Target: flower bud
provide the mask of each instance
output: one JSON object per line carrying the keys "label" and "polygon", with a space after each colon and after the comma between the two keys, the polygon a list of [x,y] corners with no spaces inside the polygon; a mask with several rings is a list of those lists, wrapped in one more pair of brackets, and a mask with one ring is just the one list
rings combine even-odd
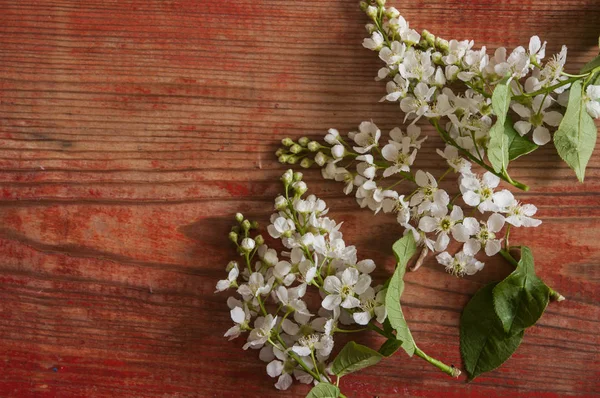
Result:
{"label": "flower bud", "polygon": [[246,219],[242,221],[241,225],[244,231],[246,231],[250,230],[251,226],[250,221]]}
{"label": "flower bud", "polygon": [[232,226],[231,231],[236,232],[234,233],[238,233],[240,232],[240,228],[237,224],[236,226]]}
{"label": "flower bud", "polygon": [[258,229],[259,225],[257,221],[251,221],[250,226],[251,224],[251,229]]}
{"label": "flower bud", "polygon": [[435,44],[438,49],[445,53],[447,53],[449,50],[449,42],[446,40],[439,37],[436,38],[436,42]]}
{"label": "flower bud", "polygon": [[365,25],[365,28],[369,35],[370,33],[370,35],[374,32],[378,30],[376,26],[376,25],[369,23]]}
{"label": "flower bud", "polygon": [[303,173],[299,172],[294,172],[293,176],[293,180],[294,182],[299,181],[301,181],[303,177]]}
{"label": "flower bud", "polygon": [[302,152],[303,150],[302,146],[301,146],[297,144],[293,144],[290,148],[290,152],[294,154],[298,154]]}
{"label": "flower bud", "polygon": [[228,236],[229,240],[233,242],[237,242],[238,236],[237,232],[231,231]]}
{"label": "flower bud", "polygon": [[283,155],[279,155],[278,160],[280,163],[285,164],[287,163],[287,161],[290,156],[289,154],[281,154]]}
{"label": "flower bud", "polygon": [[323,167],[327,161],[328,159],[328,158],[324,153],[320,152],[318,152],[315,157],[315,162],[321,167]]}
{"label": "flower bud", "polygon": [[297,163],[300,158],[298,156],[292,155],[290,156],[289,156],[287,160],[287,164],[291,164],[292,165]]}
{"label": "flower bud", "polygon": [[286,209],[288,205],[288,202],[286,198],[280,195],[281,196],[276,197],[275,202],[275,209],[280,211]]}
{"label": "flower bud", "polygon": [[264,244],[264,237],[263,239],[262,235],[257,235],[254,239],[257,245],[260,246]]}
{"label": "flower bud", "polygon": [[286,231],[281,235],[286,238],[290,238],[292,235],[292,231],[288,231],[290,230]]}
{"label": "flower bud", "polygon": [[432,60],[434,64],[438,65],[442,65],[443,63],[442,58],[442,54],[439,52],[437,51],[432,54]]}
{"label": "flower bud", "polygon": [[367,15],[368,16],[374,20],[377,18],[378,9],[376,7],[372,6],[368,6],[365,11]]}
{"label": "flower bud", "polygon": [[283,148],[279,148],[275,153],[276,156],[278,157],[287,153],[287,151]]}
{"label": "flower bud", "polygon": [[429,43],[423,38],[422,37],[418,43],[418,46],[422,48],[427,48],[429,47]]}
{"label": "flower bud", "polygon": [[394,7],[390,7],[386,9],[385,14],[389,20],[390,19],[397,18],[400,14],[400,12]]}
{"label": "flower bud", "polygon": [[435,41],[436,37],[430,32],[427,30],[423,30],[422,32],[422,36],[431,47],[435,46]]}
{"label": "flower bud", "polygon": [[256,242],[251,238],[244,238],[241,243],[241,247],[244,251],[248,252],[252,251],[255,247],[256,246]]}
{"label": "flower bud", "polygon": [[376,0],[376,4],[382,7],[385,6],[386,0]]}
{"label": "flower bud", "polygon": [[368,7],[368,3],[365,1],[360,1],[359,6],[362,11],[366,11],[367,7]]}
{"label": "flower bud", "polygon": [[300,162],[300,166],[307,169],[311,167],[314,163],[314,160],[307,158],[305,158]]}
{"label": "flower bud", "polygon": [[288,147],[293,145],[294,143],[294,141],[289,138],[285,138],[283,139],[282,140],[282,145],[283,145]]}
{"label": "flower bud", "polygon": [[231,271],[231,269],[235,268],[239,268],[238,263],[235,261],[231,261],[227,264],[226,269],[227,272]]}
{"label": "flower bud", "polygon": [[285,185],[289,185],[293,180],[293,171],[290,169],[289,169],[282,175],[281,180],[284,184]]}
{"label": "flower bud", "polygon": [[309,151],[314,152],[318,151],[321,147],[321,145],[316,141],[312,141],[308,143],[307,147]]}
{"label": "flower bud", "polygon": [[238,223],[241,223],[244,219],[243,214],[238,212],[238,213],[235,214],[235,218]]}
{"label": "flower bud", "polygon": [[292,184],[292,187],[297,195],[301,195],[305,193],[307,190],[308,189],[306,183],[305,183],[302,181],[298,181]]}
{"label": "flower bud", "polygon": [[332,155],[335,159],[339,159],[344,157],[345,151],[344,146],[340,144],[333,146],[331,150],[332,154]]}
{"label": "flower bud", "polygon": [[311,140],[307,137],[302,137],[298,139],[298,142],[301,146],[306,147],[310,141]]}

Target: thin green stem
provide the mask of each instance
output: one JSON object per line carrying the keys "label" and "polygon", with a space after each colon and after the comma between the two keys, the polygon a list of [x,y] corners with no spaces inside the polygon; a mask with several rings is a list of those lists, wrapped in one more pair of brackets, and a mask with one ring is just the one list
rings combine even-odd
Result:
{"label": "thin green stem", "polygon": [[341,329],[337,328],[336,327],[335,332],[346,333],[353,333],[360,332],[366,330],[368,330],[368,328],[363,328],[351,330]]}
{"label": "thin green stem", "polygon": [[459,369],[453,366],[449,366],[440,361],[436,359],[431,357],[417,347],[415,347],[415,355],[425,360],[436,367],[452,377],[457,377],[462,373]]}
{"label": "thin green stem", "polygon": [[580,79],[580,77],[572,77],[562,81],[552,86],[545,88],[529,93],[525,93],[521,95],[512,97],[512,99],[518,101],[526,99],[529,97],[534,97],[541,94],[545,94],[553,91],[558,88],[572,83]]}
{"label": "thin green stem", "polygon": [[[439,369],[445,373],[453,377],[458,377],[461,373],[461,371],[453,366],[449,366],[438,360],[427,355],[415,345],[415,354],[419,357],[425,360]],[[393,333],[384,331],[384,330],[372,323],[367,324],[367,328],[389,339],[395,339],[397,338]]]}

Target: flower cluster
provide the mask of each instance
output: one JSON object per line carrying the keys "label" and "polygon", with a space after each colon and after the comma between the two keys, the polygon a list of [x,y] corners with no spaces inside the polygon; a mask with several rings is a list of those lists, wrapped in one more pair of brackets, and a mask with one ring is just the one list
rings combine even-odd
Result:
{"label": "flower cluster", "polygon": [[[260,349],[259,358],[268,363],[266,369],[269,376],[277,378],[276,388],[284,390],[292,384],[293,378],[302,383],[328,381],[327,362],[334,346],[335,332],[348,332],[337,325],[367,325],[375,320],[381,324],[386,320],[385,289],[381,286],[373,286],[370,274],[375,268],[375,263],[368,259],[358,260],[356,248],[345,243],[339,224],[327,216],[328,210],[324,201],[313,195],[306,196],[307,186],[302,180],[302,174],[289,170],[281,177],[286,193],[275,198],[275,211],[267,228],[270,237],[281,241],[286,250],[279,252],[267,246],[261,235],[252,237],[252,231],[258,227],[238,213],[236,217],[239,224],[233,228],[229,236],[243,259],[242,263],[233,260],[227,266],[228,276],[216,284],[217,292],[232,290],[238,294],[227,300],[234,325],[224,335],[232,339],[244,334],[247,340],[243,348]],[[312,300],[320,303],[319,308],[309,309]],[[367,143],[358,137],[358,141]]]}
{"label": "flower cluster", "polygon": [[[296,144],[290,138],[283,141],[284,147],[279,150],[280,161],[287,162],[290,157],[300,157],[321,167],[323,178],[345,182],[345,194],[354,193],[357,202],[361,208],[368,208],[376,214],[380,212],[395,214],[398,223],[405,228],[405,233],[412,232],[416,241],[423,249],[422,260],[430,252],[439,253],[436,258],[451,273],[458,276],[471,275],[482,269],[485,264],[475,257],[481,252],[491,257],[501,251],[502,229],[507,235],[510,227],[537,227],[542,221],[532,218],[537,210],[535,205],[519,203],[510,191],[505,189],[499,190],[500,178],[489,171],[482,175],[473,172],[471,162],[460,156],[456,148],[449,145],[442,151],[438,149],[437,153],[445,159],[449,167],[446,173],[437,180],[431,173],[421,170],[413,171],[413,163],[424,139],[418,126],[411,124],[405,132],[398,128],[390,130],[387,144],[380,143],[382,135],[380,130],[373,122],[365,121],[360,124],[357,132],[350,132],[345,138],[335,129],[329,130],[322,145],[315,141],[299,140],[306,145]],[[452,198],[439,184],[446,175],[452,171],[457,173],[460,193]],[[452,239],[463,244],[462,250],[452,256],[446,251]],[[460,196],[465,206],[472,208],[470,217],[465,215],[461,206],[456,203]],[[403,195],[396,188],[402,181],[412,185]],[[301,150],[288,151],[296,145]],[[478,213],[483,220],[472,217]]]}
{"label": "flower cluster", "polygon": [[[564,45],[559,53],[545,60],[546,44],[537,36],[532,37],[527,48],[520,46],[509,52],[503,47],[498,48],[491,57],[485,47],[474,49],[474,41],[444,40],[425,30],[421,34],[410,28],[408,23],[394,7],[385,8],[381,0],[376,4],[360,4],[372,21],[365,26],[370,36],[364,40],[363,46],[378,53],[379,57],[386,65],[378,71],[376,80],[387,80],[387,93],[381,101],[399,102],[400,108],[413,123],[423,117],[440,120],[453,141],[482,162],[487,149],[494,111],[491,105],[491,95],[495,86],[503,79],[509,78],[512,101],[511,107],[515,115],[514,129],[523,137],[531,132],[531,140],[539,146],[548,143],[561,122],[569,95],[568,88],[573,80],[564,71],[567,49]],[[589,85],[586,90],[587,111],[594,118],[600,117],[600,86]]]}

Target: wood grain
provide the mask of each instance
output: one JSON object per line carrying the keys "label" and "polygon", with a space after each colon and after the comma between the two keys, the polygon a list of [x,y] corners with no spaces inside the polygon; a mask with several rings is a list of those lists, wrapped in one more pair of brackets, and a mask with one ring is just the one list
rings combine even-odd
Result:
{"label": "wood grain", "polygon": [[[361,48],[364,19],[354,1],[244,1],[72,0],[18,1],[0,0],[0,359],[0,397],[253,397],[278,395],[255,352],[241,351],[242,341],[228,342],[221,336],[231,324],[223,295],[213,295],[214,286],[234,253],[225,238],[234,212],[239,210],[266,222],[282,170],[272,153],[283,136],[320,138],[329,126],[348,131],[367,118],[388,130],[402,121],[396,105],[378,103],[385,86],[372,80],[379,63],[372,53]],[[534,188],[518,197],[538,205],[544,224],[533,231],[515,232],[513,240],[533,247],[539,274],[569,300],[551,306],[538,325],[528,331],[519,352],[500,369],[467,385],[438,373],[422,361],[399,355],[340,383],[349,397],[436,396],[594,396],[600,388],[600,267],[600,159],[597,147],[584,184],[579,184],[549,146],[511,166],[513,175]],[[426,28],[442,37],[471,38],[489,47],[525,45],[532,34],[539,34],[555,53],[563,43],[569,46],[569,71],[575,71],[596,52],[600,8],[596,0],[409,1],[395,3],[416,29]],[[418,345],[450,363],[459,364],[458,325],[461,308],[482,284],[505,276],[511,270],[498,260],[475,277],[455,280],[430,260],[419,272],[408,275],[404,306]],[[393,268],[390,245],[401,232],[392,218],[382,215],[374,218],[341,193],[341,187],[321,180],[317,171],[306,172],[309,189],[325,198],[362,257],[372,257],[381,265],[376,277],[383,279]],[[439,174],[445,166],[434,150],[442,144],[429,128],[430,137],[420,155],[419,165]],[[296,385],[290,395],[303,397],[308,388]],[[365,336],[363,342],[376,345],[377,337]]]}

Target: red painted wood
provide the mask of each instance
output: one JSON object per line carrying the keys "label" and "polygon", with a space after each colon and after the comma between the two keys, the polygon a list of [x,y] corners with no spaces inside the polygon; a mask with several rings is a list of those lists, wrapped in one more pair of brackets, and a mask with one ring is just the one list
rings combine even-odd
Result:
{"label": "red painted wood", "polygon": [[[227,262],[235,256],[225,237],[234,212],[240,210],[266,222],[282,169],[272,156],[279,140],[286,135],[319,137],[332,125],[346,131],[369,118],[388,129],[402,120],[396,105],[377,103],[385,88],[373,80],[379,61],[360,45],[365,21],[354,1],[227,1],[73,0],[0,1],[0,6],[0,365],[0,397],[181,397],[278,396],[255,352],[242,352],[242,341],[228,342],[221,337],[230,324],[224,296],[211,294]],[[389,396],[536,396],[593,395],[599,390],[600,240],[600,156],[593,157],[585,184],[579,184],[549,146],[512,165],[512,175],[534,188],[518,197],[538,205],[544,224],[535,230],[514,232],[513,240],[533,247],[540,275],[569,300],[551,306],[539,325],[528,331],[519,352],[500,369],[468,385],[440,374],[422,361],[399,355],[340,383],[347,395],[355,397]],[[533,33],[548,41],[550,53],[568,44],[571,72],[595,54],[600,8],[596,0],[524,0],[482,1],[437,0],[396,2],[413,26],[445,37],[472,38],[488,47],[525,45]],[[504,276],[511,270],[501,262],[491,263],[476,277],[455,280],[430,260],[419,272],[408,275],[404,306],[416,339],[425,351],[458,365],[458,323],[461,308],[482,284]],[[327,199],[350,241],[381,265],[376,275],[383,280],[393,268],[390,246],[401,231],[388,216],[373,217],[341,194],[341,187],[321,180],[317,171],[305,173],[311,190]],[[433,150],[442,143],[432,135],[419,157],[419,165],[439,173],[444,166]],[[302,397],[308,387],[296,385],[290,393]],[[365,335],[362,341],[374,345],[378,338]]]}

